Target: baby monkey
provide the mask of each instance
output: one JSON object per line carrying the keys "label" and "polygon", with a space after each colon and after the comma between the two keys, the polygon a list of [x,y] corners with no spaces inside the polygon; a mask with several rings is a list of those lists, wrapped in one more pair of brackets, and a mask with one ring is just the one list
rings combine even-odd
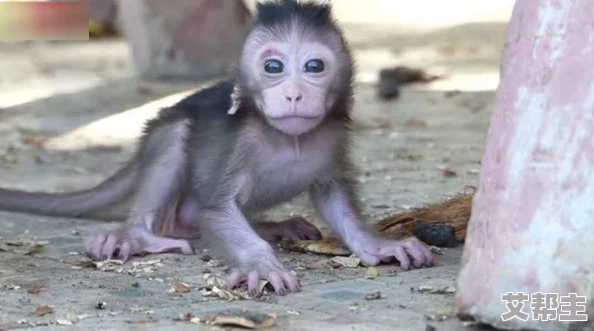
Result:
{"label": "baby monkey", "polygon": [[195,253],[187,240],[199,235],[232,266],[226,282],[232,288],[246,281],[251,294],[257,294],[260,279],[268,280],[279,295],[300,290],[298,279],[277,258],[267,239],[280,235],[314,239],[318,235],[306,222],[290,221],[289,227],[263,228],[253,227],[248,220],[253,213],[286,201],[304,192],[308,192],[320,215],[334,233],[367,265],[371,266],[396,259],[404,270],[433,265],[433,258],[429,249],[415,237],[399,241],[383,239],[373,234],[362,222],[350,160],[350,115],[353,104],[353,61],[346,42],[332,15],[330,5],[313,2],[302,3],[292,0],[278,0],[258,4],[257,20],[246,40],[240,57],[238,74],[234,80],[222,82],[191,95],[172,107],[163,109],[156,118],[148,122],[137,153],[127,166],[99,185],[86,191],[61,194],[33,193],[0,189],[0,209],[69,217],[78,217],[110,206],[131,195],[134,199],[127,221],[119,232],[94,235],[86,240],[86,254],[97,260],[112,258],[127,260],[130,256],[147,253],[179,252],[185,254]]}

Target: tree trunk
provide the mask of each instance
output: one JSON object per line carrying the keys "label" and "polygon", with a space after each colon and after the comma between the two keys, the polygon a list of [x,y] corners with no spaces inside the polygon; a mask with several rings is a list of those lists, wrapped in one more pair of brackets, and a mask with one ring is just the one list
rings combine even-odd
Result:
{"label": "tree trunk", "polygon": [[594,0],[517,0],[509,27],[506,47],[503,55],[500,86],[497,95],[497,101],[489,130],[479,186],[474,201],[458,283],[457,307],[460,316],[468,316],[501,329],[518,330],[522,328],[542,330],[566,330],[581,323],[564,320],[565,306],[547,321],[533,315],[530,301],[524,302],[522,312],[529,314],[526,321],[516,318],[504,321],[501,315],[509,311],[501,296],[507,292],[521,292],[534,298],[536,292],[565,296],[571,293],[586,297],[588,302],[583,304],[590,321],[594,314],[592,299],[594,278]]}

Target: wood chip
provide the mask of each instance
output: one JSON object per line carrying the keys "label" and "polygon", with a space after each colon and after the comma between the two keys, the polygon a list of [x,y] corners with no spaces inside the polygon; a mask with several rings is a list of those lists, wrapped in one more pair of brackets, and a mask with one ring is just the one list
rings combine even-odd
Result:
{"label": "wood chip", "polygon": [[360,265],[361,261],[360,259],[354,256],[345,257],[339,256],[338,256],[331,259],[332,262],[341,266],[348,268],[356,268]]}
{"label": "wood chip", "polygon": [[42,305],[37,307],[34,313],[37,316],[42,316],[54,313],[54,309],[51,307],[46,305]]}
{"label": "wood chip", "polygon": [[216,325],[222,325],[235,326],[253,329],[260,329],[269,328],[276,325],[277,315],[256,312],[240,309],[230,309],[220,312],[206,315],[201,319],[205,324]]}
{"label": "wood chip", "polygon": [[336,238],[326,238],[318,241],[314,240],[283,241],[281,244],[283,248],[292,251],[309,252],[317,254],[337,256],[348,256],[353,253],[346,247]]}

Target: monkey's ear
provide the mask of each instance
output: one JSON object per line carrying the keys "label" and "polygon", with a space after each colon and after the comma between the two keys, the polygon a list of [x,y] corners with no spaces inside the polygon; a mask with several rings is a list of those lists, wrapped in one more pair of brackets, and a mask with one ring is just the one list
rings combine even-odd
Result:
{"label": "monkey's ear", "polygon": [[240,106],[241,94],[241,90],[239,86],[235,85],[232,93],[230,97],[231,99],[232,104],[229,110],[228,109],[228,114],[233,115],[237,112]]}

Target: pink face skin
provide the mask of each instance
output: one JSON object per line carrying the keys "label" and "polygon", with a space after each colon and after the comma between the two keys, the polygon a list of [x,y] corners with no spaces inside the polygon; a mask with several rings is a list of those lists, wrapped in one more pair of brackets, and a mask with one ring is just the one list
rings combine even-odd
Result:
{"label": "pink face skin", "polygon": [[335,95],[329,92],[337,80],[341,69],[338,64],[341,62],[336,50],[321,42],[321,38],[311,33],[304,33],[296,28],[297,23],[281,38],[271,39],[269,31],[255,30],[248,38],[248,46],[242,57],[242,66],[249,69],[245,79],[247,84],[253,95],[255,103],[263,113],[269,124],[278,130],[290,136],[299,136],[315,128],[324,118],[328,110],[335,100]]}

